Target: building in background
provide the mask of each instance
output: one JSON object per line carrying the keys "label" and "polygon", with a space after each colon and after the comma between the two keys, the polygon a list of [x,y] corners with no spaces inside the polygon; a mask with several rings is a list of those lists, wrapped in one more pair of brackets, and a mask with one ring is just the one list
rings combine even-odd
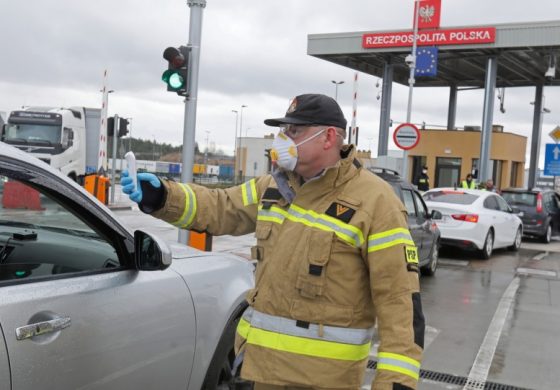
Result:
{"label": "building in background", "polygon": [[239,137],[237,142],[238,148],[236,151],[236,171],[239,180],[244,181],[254,177],[269,173],[271,170],[271,165],[269,156],[268,156],[274,140],[274,135],[272,133],[263,137]]}
{"label": "building in background", "polygon": [[[410,171],[408,180],[412,180],[415,176],[420,174],[423,165],[427,165],[430,179],[430,188],[453,186],[460,183],[468,173],[472,173],[475,179],[478,175],[481,135],[480,127],[472,126],[465,126],[464,130],[420,130],[421,134],[419,144],[408,152]],[[524,182],[525,156],[527,145],[527,137],[511,133],[503,132],[503,126],[494,125],[492,133],[489,170],[491,178],[499,189],[510,187],[522,187]]]}

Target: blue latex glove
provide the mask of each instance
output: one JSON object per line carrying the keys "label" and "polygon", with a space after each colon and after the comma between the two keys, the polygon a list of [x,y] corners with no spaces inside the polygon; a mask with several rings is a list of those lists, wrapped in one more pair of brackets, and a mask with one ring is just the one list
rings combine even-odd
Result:
{"label": "blue latex glove", "polygon": [[137,203],[141,203],[143,198],[143,192],[142,187],[144,187],[144,190],[150,190],[150,186],[159,193],[161,191],[157,190],[161,187],[161,182],[158,177],[153,174],[149,173],[141,173],[137,174],[137,180],[139,189],[134,187],[133,180],[129,175],[127,170],[123,170],[121,174],[121,181],[122,189],[123,193],[127,194],[131,200]]}

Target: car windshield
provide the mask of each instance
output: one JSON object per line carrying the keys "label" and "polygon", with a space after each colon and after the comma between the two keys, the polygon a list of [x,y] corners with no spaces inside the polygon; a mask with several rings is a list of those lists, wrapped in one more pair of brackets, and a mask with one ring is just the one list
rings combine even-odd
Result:
{"label": "car windshield", "polygon": [[535,207],[537,203],[537,194],[528,192],[512,192],[502,191],[502,197],[511,205],[515,205]]}
{"label": "car windshield", "polygon": [[480,196],[460,191],[443,191],[438,191],[428,192],[423,195],[425,201],[429,201],[445,203],[458,204],[466,205],[471,204]]}

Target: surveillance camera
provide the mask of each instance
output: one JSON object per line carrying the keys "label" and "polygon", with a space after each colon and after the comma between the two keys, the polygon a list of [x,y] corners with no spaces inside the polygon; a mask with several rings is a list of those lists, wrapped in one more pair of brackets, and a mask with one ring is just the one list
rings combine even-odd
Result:
{"label": "surveillance camera", "polygon": [[405,62],[409,67],[414,65],[415,63],[416,57],[410,54],[405,57]]}
{"label": "surveillance camera", "polygon": [[554,67],[549,67],[545,73],[545,78],[550,80],[555,78],[556,70],[556,68]]}

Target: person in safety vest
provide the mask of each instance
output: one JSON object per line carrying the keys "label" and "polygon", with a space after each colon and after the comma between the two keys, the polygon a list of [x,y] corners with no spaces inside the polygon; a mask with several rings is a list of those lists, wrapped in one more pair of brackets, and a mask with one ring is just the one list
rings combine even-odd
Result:
{"label": "person in safety vest", "polygon": [[428,170],[427,166],[423,166],[421,174],[418,176],[416,182],[414,183],[417,187],[419,191],[428,191],[429,189],[429,177],[427,174]]}
{"label": "person in safety vest", "polygon": [[462,181],[462,188],[467,189],[477,189],[477,187],[476,183],[473,179],[472,174],[468,173],[470,174],[467,174],[466,179]]}
{"label": "person in safety vest", "polygon": [[337,102],[326,95],[304,94],[293,99],[284,117],[264,120],[265,124],[281,128],[271,148],[271,158],[276,168],[273,173],[227,189],[209,189],[199,185],[172,182],[143,172],[137,175],[140,188],[135,188],[130,177],[123,172],[123,190],[143,211],[182,228],[208,232],[214,235],[242,235],[255,231],[256,243],[251,252],[257,263],[255,288],[246,296],[249,306],[242,316],[236,334],[236,353],[243,356],[241,377],[255,382],[255,390],[281,389],[360,389],[370,355],[375,324],[380,343],[376,357],[377,371],[371,389],[376,390],[416,390],[424,342],[425,323],[421,305],[418,274],[418,253],[407,226],[406,210],[387,183],[361,166],[354,145],[343,145],[347,122]]}

